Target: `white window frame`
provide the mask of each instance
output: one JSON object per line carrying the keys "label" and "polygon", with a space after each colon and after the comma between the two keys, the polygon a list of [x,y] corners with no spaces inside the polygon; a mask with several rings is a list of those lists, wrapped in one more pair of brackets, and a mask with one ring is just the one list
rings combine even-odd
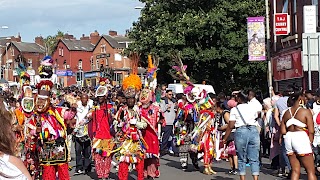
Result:
{"label": "white window frame", "polygon": [[96,61],[96,69],[99,70],[100,68],[100,60],[98,58]]}
{"label": "white window frame", "polygon": [[106,53],[106,45],[104,44],[102,45],[101,46],[101,53]]}
{"label": "white window frame", "polygon": [[283,5],[282,12],[283,13],[288,13],[288,10],[289,6],[288,8],[289,4],[289,0],[285,0]]}
{"label": "white window frame", "polygon": [[61,55],[63,58],[64,54],[64,48],[62,46],[61,51]]}
{"label": "white window frame", "polygon": [[32,68],[32,59],[28,59],[28,67]]}
{"label": "white window frame", "polygon": [[80,69],[84,69],[83,68],[82,60],[79,60],[78,64],[78,68]]}
{"label": "white window frame", "polygon": [[315,5],[316,7],[316,22],[318,28],[319,26],[318,24],[319,22],[318,16],[319,18],[318,6],[319,2],[318,4],[318,0],[312,0],[312,5]]}
{"label": "white window frame", "polygon": [[61,56],[61,47],[59,47],[59,56]]}
{"label": "white window frame", "polygon": [[11,56],[14,56],[14,48],[12,46],[10,49]]}

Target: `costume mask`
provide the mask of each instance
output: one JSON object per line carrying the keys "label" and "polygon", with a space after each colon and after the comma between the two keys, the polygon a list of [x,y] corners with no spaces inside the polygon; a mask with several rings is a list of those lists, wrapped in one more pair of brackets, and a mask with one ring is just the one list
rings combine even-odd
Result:
{"label": "costume mask", "polygon": [[40,113],[46,112],[48,110],[50,103],[50,98],[47,96],[37,95],[35,98],[35,110]]}
{"label": "costume mask", "polygon": [[29,112],[33,111],[34,107],[34,98],[32,96],[32,90],[30,86],[24,86],[23,89],[24,91],[24,95],[22,100],[21,103],[22,108],[24,111],[29,113]]}
{"label": "costume mask", "polygon": [[143,89],[140,94],[140,95],[139,99],[142,104],[146,104],[150,102],[152,99],[152,94],[151,90],[147,89]]}
{"label": "costume mask", "polygon": [[135,97],[137,93],[135,88],[133,87],[128,87],[124,92],[126,98],[134,98]]}
{"label": "costume mask", "polygon": [[107,86],[104,86],[100,85],[97,89],[95,95],[97,97],[104,96],[108,93],[108,89]]}

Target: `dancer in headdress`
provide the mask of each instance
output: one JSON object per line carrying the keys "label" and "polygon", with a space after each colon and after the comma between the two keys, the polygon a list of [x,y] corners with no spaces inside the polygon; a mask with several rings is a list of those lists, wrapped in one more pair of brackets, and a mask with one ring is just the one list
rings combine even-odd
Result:
{"label": "dancer in headdress", "polygon": [[112,105],[107,103],[108,89],[109,84],[106,78],[100,78],[100,84],[96,91],[95,95],[98,99],[99,103],[99,106],[91,112],[93,120],[92,121],[93,126],[92,130],[93,134],[92,147],[93,151],[93,157],[95,164],[95,168],[99,179],[108,179],[111,168],[112,157],[114,148],[115,147],[115,143],[111,134],[110,127],[113,122],[111,109]]}
{"label": "dancer in headdress", "polygon": [[144,180],[144,162],[147,145],[143,138],[141,130],[145,129],[147,127],[147,123],[140,118],[139,108],[136,104],[136,100],[138,97],[138,93],[141,89],[142,85],[140,77],[135,74],[131,74],[130,76],[124,79],[123,84],[123,89],[127,104],[119,109],[116,115],[116,119],[114,122],[114,126],[117,133],[116,135],[117,139],[120,143],[120,146],[116,155],[117,159],[120,161],[118,175],[119,180],[128,180],[128,173],[129,165],[132,164],[134,165],[138,175],[138,180]]}
{"label": "dancer in headdress", "polygon": [[149,67],[147,76],[145,79],[145,88],[141,90],[139,101],[141,104],[140,108],[141,118],[144,121],[148,124],[146,129],[143,132],[143,137],[148,147],[146,151],[146,158],[144,164],[144,172],[145,178],[152,177],[150,178],[155,178],[160,176],[159,165],[160,167],[159,156],[159,139],[161,136],[161,125],[165,126],[165,122],[163,117],[159,106],[157,102],[153,102],[153,98],[155,93],[155,90],[157,86],[156,73],[157,68],[152,61],[151,55],[148,55],[148,61]]}
{"label": "dancer in headdress", "polygon": [[35,78],[35,84],[37,84],[41,82],[42,81],[48,80],[52,82],[53,84],[53,90],[55,90],[58,83],[58,79],[57,75],[53,73],[53,62],[54,62],[51,56],[45,56],[41,62],[38,71],[39,69],[39,75],[36,75]]}
{"label": "dancer in headdress", "polygon": [[200,170],[199,169],[197,154],[198,149],[197,146],[191,144],[197,144],[195,140],[192,139],[192,133],[194,130],[195,126],[198,121],[198,115],[197,110],[194,104],[196,99],[192,90],[195,86],[190,82],[190,78],[187,75],[185,71],[187,67],[182,62],[178,54],[175,59],[180,66],[172,66],[177,71],[178,77],[175,77],[183,84],[183,88],[186,99],[184,99],[184,102],[179,102],[178,108],[177,117],[174,123],[174,133],[176,141],[176,144],[179,148],[179,153],[181,166],[183,170],[187,170],[188,166],[188,159],[189,155],[196,170]]}
{"label": "dancer in headdress", "polygon": [[58,111],[51,105],[50,100],[51,90],[53,86],[52,81],[48,80],[42,80],[36,85],[38,92],[35,98],[35,105],[34,112],[36,120],[36,134],[38,138],[38,142],[39,146],[38,148],[40,163],[43,169],[42,179],[49,180],[56,180],[56,173],[58,172],[59,179],[68,180],[70,179],[68,171],[68,167],[67,158],[68,154],[66,144],[66,126],[69,125],[65,123],[63,118],[60,116]]}

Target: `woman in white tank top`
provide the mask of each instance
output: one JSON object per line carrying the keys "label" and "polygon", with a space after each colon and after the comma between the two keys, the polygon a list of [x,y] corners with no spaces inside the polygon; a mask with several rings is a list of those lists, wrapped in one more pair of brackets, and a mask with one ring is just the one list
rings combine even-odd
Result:
{"label": "woman in white tank top", "polygon": [[[23,172],[28,173],[27,169],[24,166],[20,159],[16,158],[17,157],[10,156],[6,154],[2,154],[4,155],[0,155],[0,180],[7,180],[5,179],[12,180],[30,180],[32,179],[30,175],[29,174],[25,175],[22,171],[25,171]],[[21,172],[20,168],[19,170],[20,167],[22,170]]]}
{"label": "woman in white tank top", "polygon": [[19,158],[12,156],[15,154],[15,150],[16,144],[14,133],[12,130],[12,118],[13,118],[10,112],[6,108],[4,103],[6,98],[2,97],[0,97],[0,122],[1,120],[0,132],[0,180],[32,180],[32,179],[27,169]]}

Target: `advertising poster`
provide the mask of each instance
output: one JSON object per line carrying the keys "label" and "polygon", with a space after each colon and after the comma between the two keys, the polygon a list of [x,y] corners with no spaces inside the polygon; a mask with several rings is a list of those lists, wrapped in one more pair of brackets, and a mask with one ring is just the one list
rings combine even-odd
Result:
{"label": "advertising poster", "polygon": [[264,17],[248,17],[247,20],[247,25],[248,45],[248,57],[249,61],[262,61],[266,60],[266,56],[265,37],[265,32]]}

